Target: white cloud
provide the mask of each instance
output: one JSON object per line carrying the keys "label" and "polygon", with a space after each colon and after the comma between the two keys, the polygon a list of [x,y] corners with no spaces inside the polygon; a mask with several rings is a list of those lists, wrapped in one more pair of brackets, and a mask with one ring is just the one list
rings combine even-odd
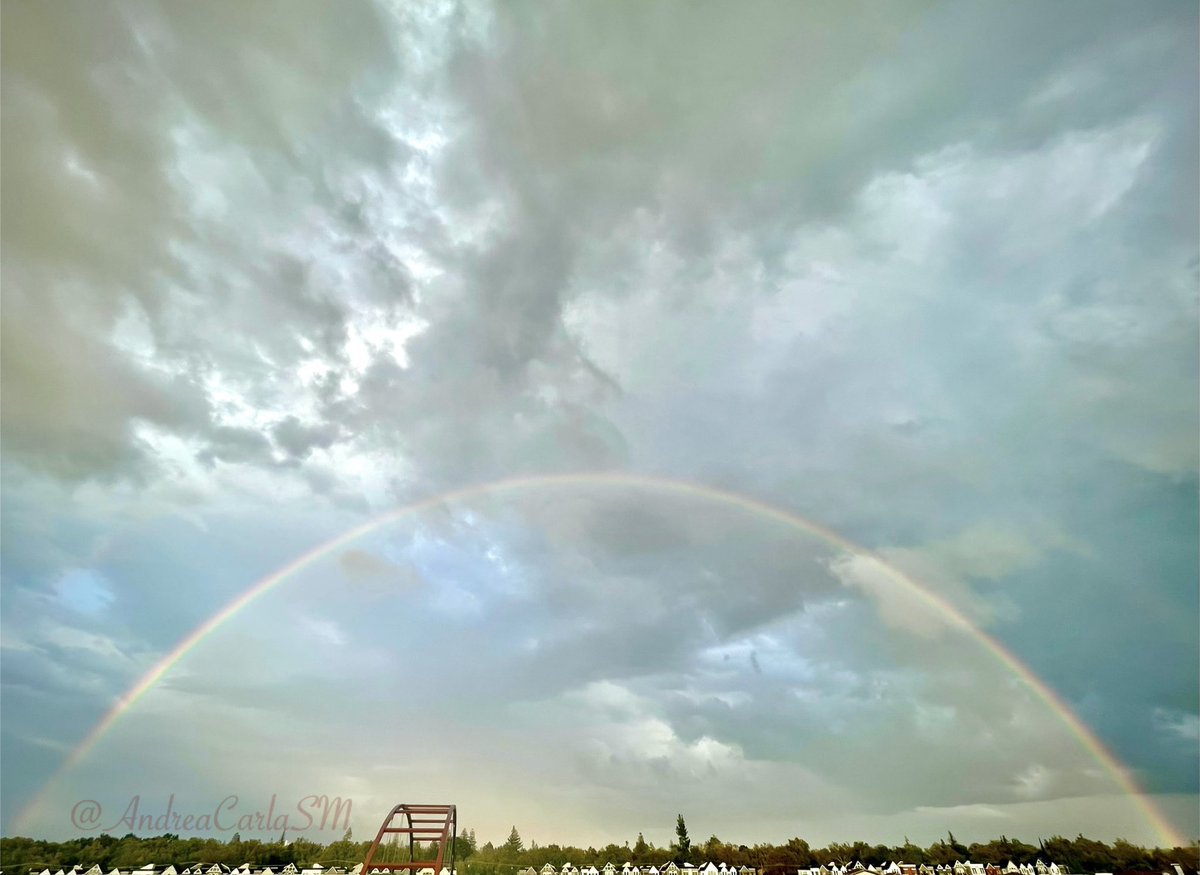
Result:
{"label": "white cloud", "polygon": [[1156,708],[1154,712],[1155,727],[1162,733],[1178,743],[1192,745],[1193,751],[1200,740],[1200,715],[1162,708]]}
{"label": "white cloud", "polygon": [[321,643],[332,646],[341,647],[345,645],[347,640],[345,634],[338,624],[326,619],[306,616],[301,618],[301,627],[302,631],[314,637]]}
{"label": "white cloud", "polygon": [[658,708],[653,702],[612,681],[601,681],[589,685],[579,692],[567,695],[566,700],[580,709],[573,717],[588,727],[584,736],[586,756],[596,778],[618,774],[627,782],[637,784],[653,781],[692,781],[716,778],[743,764],[744,758],[741,748],[704,734],[690,741],[682,739],[672,725],[657,713]]}
{"label": "white cloud", "polygon": [[883,621],[889,625],[923,637],[936,636],[948,629],[965,629],[964,624],[947,614],[944,608],[930,595],[923,592],[918,585],[903,577],[879,560],[862,554],[846,553],[831,561],[830,569],[845,586],[860,589],[867,593],[875,604]]}

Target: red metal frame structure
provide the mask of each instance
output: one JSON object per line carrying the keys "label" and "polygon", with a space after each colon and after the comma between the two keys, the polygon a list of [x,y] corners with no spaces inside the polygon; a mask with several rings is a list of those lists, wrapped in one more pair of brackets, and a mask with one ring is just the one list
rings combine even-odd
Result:
{"label": "red metal frame structure", "polygon": [[[371,871],[385,873],[400,871],[415,873],[421,869],[432,868],[434,875],[441,875],[447,853],[449,851],[451,875],[455,875],[455,843],[457,832],[456,805],[414,804],[397,804],[384,819],[378,832],[366,855],[361,875],[370,875]],[[408,835],[409,860],[398,862],[377,862],[376,858],[384,839],[390,835]],[[422,843],[436,843],[437,854],[435,859],[415,859],[415,845]],[[394,826],[398,817],[402,817],[405,826]]]}

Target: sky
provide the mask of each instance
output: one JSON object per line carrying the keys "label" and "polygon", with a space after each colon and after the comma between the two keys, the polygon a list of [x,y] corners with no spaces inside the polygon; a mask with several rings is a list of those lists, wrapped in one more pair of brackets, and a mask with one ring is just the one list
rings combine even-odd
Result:
{"label": "sky", "polygon": [[[96,800],[112,833],[134,798],[145,812],[209,813],[232,794],[239,815],[316,794],[352,798],[355,834],[365,837],[394,802],[451,801],[480,839],[595,844],[669,840],[680,812],[696,840],[921,842],[1082,834],[1158,845],[1200,823],[1200,512],[1200,240],[1197,4],[1185,2],[790,3],[59,3],[3,5],[0,665],[0,832],[71,837],[76,802]],[[93,730],[143,678],[240,593],[314,550],[316,555],[207,633],[97,737]],[[323,544],[415,502],[354,538]]]}

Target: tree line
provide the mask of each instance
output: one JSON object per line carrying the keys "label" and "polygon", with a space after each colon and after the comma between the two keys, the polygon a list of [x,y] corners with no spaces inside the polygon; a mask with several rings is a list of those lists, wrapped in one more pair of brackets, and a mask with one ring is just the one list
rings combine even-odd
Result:
{"label": "tree line", "polygon": [[[681,814],[676,821],[676,840],[664,848],[655,845],[639,833],[633,842],[583,848],[570,845],[525,843],[515,825],[504,843],[478,843],[473,829],[460,834],[453,849],[460,875],[515,875],[518,869],[552,864],[556,869],[569,862],[578,868],[630,862],[637,866],[712,862],[718,865],[751,867],[766,875],[785,875],[797,869],[854,862],[879,866],[892,861],[936,865],[965,860],[987,864],[1032,863],[1039,859],[1064,865],[1073,873],[1163,872],[1175,862],[1195,872],[1200,848],[1194,841],[1188,848],[1144,848],[1119,838],[1110,844],[1080,835],[1073,839],[1056,836],[1032,844],[1006,836],[984,843],[963,844],[952,834],[926,847],[909,842],[894,846],[859,843],[835,843],[815,849],[798,836],[780,844],[736,844],[711,836],[706,842],[692,843]],[[302,838],[288,841],[243,840],[237,833],[227,841],[166,833],[151,837],[98,835],[55,841],[16,837],[0,838],[0,866],[11,875],[98,865],[106,874],[115,868],[126,872],[148,864],[186,866],[201,863],[280,868],[288,864],[350,867],[364,860],[370,841],[355,841],[349,829],[340,840],[325,845]],[[408,846],[387,847],[382,860],[407,858]],[[418,857],[436,849],[418,848]]]}

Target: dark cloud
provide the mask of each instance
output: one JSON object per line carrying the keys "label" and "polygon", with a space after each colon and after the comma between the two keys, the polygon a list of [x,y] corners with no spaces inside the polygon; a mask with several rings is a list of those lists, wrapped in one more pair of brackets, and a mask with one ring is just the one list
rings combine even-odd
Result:
{"label": "dark cloud", "polygon": [[[294,256],[277,252],[282,241],[236,227],[230,204],[261,233],[275,224],[273,215],[336,183],[349,168],[404,162],[404,148],[362,111],[361,97],[386,85],[392,56],[376,10],[359,5],[334,15],[313,5],[308,13],[326,18],[325,36],[338,35],[360,47],[351,59],[302,23],[311,19],[276,10],[164,10],[134,3],[101,10],[78,3],[66,18],[34,5],[13,10],[5,42],[4,97],[14,136],[5,137],[4,425],[10,456],[73,479],[114,473],[133,477],[156,460],[137,435],[139,421],[202,443],[211,439],[210,458],[230,451],[230,436],[214,416],[208,378],[227,369],[241,379],[270,380],[262,354],[297,356],[297,335],[339,352],[345,293],[305,274]],[[234,155],[240,180],[205,177],[203,156]],[[145,329],[131,349],[121,331],[131,324]],[[336,151],[316,146],[333,130],[340,136]],[[403,293],[403,283],[385,283],[387,294]],[[268,464],[268,454],[257,451],[249,460]]]}
{"label": "dark cloud", "polygon": [[282,449],[294,458],[304,458],[315,448],[327,448],[338,438],[338,429],[335,424],[327,423],[311,426],[306,426],[294,417],[288,417],[273,428],[273,437]]}

